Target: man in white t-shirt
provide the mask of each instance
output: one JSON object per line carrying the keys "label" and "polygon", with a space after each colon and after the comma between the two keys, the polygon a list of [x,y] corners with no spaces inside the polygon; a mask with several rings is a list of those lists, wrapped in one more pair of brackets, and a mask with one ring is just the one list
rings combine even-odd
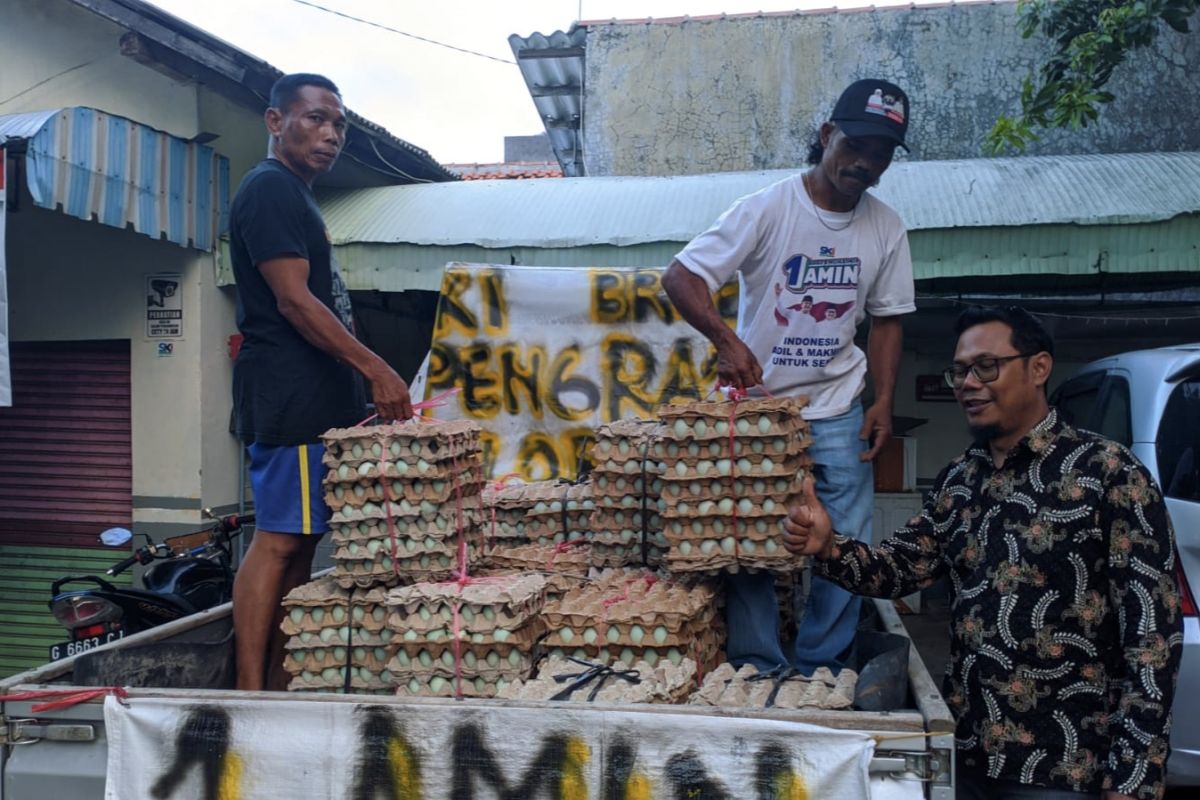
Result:
{"label": "man in white t-shirt", "polygon": [[[715,345],[721,382],[746,389],[761,386],[773,396],[808,396],[816,489],[839,532],[869,542],[873,504],[872,461],[891,436],[893,395],[903,339],[899,316],[915,310],[911,260],[906,231],[897,213],[867,192],[891,163],[895,146],[904,146],[910,108],[906,93],[887,81],[859,80],[845,90],[809,152],[810,169],[741,199],[679,253],[663,277],[663,286],[683,317]],[[819,666],[835,666],[853,640],[860,600],[830,583],[815,577],[791,654],[782,648],[773,578],[768,574],[729,575],[727,656],[735,666],[750,662],[765,670],[785,663],[808,673]],[[737,273],[741,291],[737,334],[722,323],[710,295]],[[866,354],[853,343],[857,327],[868,316],[872,319]],[[875,400],[864,412],[860,398],[869,371]],[[886,108],[877,101],[883,96],[893,101]]]}

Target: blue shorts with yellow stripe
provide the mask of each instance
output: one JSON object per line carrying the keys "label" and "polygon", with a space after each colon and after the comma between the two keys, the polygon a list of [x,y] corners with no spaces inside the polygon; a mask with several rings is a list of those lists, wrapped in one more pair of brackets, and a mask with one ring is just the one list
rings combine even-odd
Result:
{"label": "blue shorts with yellow stripe", "polygon": [[250,460],[250,477],[254,498],[257,529],[270,532],[319,535],[328,532],[331,511],[323,500],[322,489],[323,466],[321,462],[324,449],[322,444],[310,444],[294,446],[275,446],[254,443],[249,446]]}

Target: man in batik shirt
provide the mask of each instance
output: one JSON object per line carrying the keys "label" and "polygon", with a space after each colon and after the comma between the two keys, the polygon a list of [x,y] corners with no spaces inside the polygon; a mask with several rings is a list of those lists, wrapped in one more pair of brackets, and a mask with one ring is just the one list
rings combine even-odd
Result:
{"label": "man in batik shirt", "polygon": [[1173,536],[1162,494],[1143,465],[1122,445],[1064,423],[1046,401],[1045,389],[1053,363],[1053,342],[1039,323],[1022,308],[970,308],[959,318],[954,364],[945,371],[976,442],[940,472],[920,514],[875,549],[834,531],[809,479],[803,497],[791,510],[784,542],[793,553],[814,555],[817,572],[857,594],[899,598],[948,575],[953,592],[951,660],[945,682],[948,703],[956,716],[960,798],[1071,798],[1160,798],[1164,791],[1171,709],[1182,644]]}

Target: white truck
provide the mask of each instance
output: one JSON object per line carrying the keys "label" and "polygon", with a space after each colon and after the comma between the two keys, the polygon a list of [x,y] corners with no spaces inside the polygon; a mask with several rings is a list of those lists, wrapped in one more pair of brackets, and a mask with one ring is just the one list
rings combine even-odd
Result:
{"label": "white truck", "polygon": [[[603,705],[578,702],[466,701],[330,694],[243,693],[227,689],[176,688],[180,685],[230,686],[230,607],[226,605],[114,642],[90,653],[51,663],[0,682],[0,800],[87,800],[304,798],[504,800],[508,798],[621,799],[676,798],[797,800],[808,797],[953,799],[953,724],[949,711],[890,602],[875,600],[872,629],[902,637],[908,669],[878,688],[899,693],[900,707],[891,711],[748,709],[658,705]],[[137,687],[114,694],[94,690],[112,684]],[[38,710],[42,702],[75,703],[51,710]]]}

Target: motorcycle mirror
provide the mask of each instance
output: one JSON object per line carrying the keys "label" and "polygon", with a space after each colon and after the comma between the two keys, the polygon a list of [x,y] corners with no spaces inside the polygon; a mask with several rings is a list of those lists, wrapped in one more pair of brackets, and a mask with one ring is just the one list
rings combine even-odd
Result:
{"label": "motorcycle mirror", "polygon": [[102,532],[99,536],[100,541],[107,546],[120,546],[129,543],[133,537],[133,533],[127,529],[117,527],[108,529]]}

